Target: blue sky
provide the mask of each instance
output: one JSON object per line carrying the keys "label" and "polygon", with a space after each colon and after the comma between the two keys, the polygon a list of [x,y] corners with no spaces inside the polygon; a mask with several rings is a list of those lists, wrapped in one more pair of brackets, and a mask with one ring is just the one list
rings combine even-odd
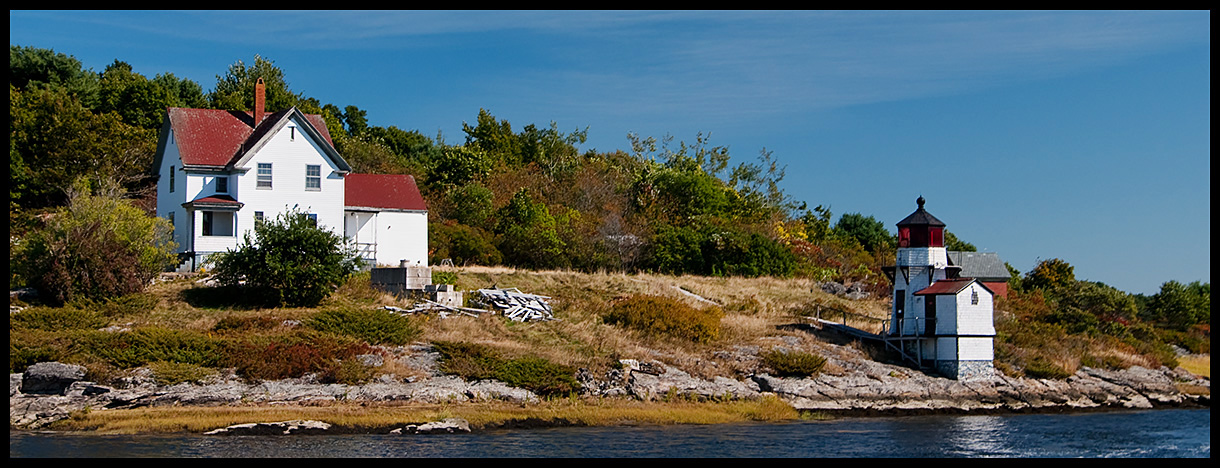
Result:
{"label": "blue sky", "polygon": [[629,150],[627,133],[693,142],[699,132],[711,135],[710,144],[728,146],[734,162],[753,162],[764,147],[786,166],[785,191],[797,200],[830,207],[834,214],[859,213],[876,217],[890,227],[914,210],[916,196],[959,237],[1027,272],[1041,259],[1061,258],[1074,265],[1077,278],[1104,282],[1129,292],[1152,294],[1167,280],[1210,282],[1210,12],[703,12],[677,11],[477,12],[473,11],[287,12],[10,11],[10,44],[46,48],[74,56],[96,72],[118,58],[148,77],[168,71],[210,90],[229,65],[261,55],[283,69],[292,90],[337,106],[355,105],[367,111],[370,124],[444,135],[446,143],[462,143],[461,122],[474,122],[481,107],[519,128],[556,122],[562,131],[589,128],[585,149]]}

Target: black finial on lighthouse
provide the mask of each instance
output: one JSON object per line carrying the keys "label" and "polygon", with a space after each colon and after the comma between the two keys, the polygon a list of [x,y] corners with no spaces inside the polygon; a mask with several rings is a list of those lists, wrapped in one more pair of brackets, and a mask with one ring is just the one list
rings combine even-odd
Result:
{"label": "black finial on lighthouse", "polygon": [[923,210],[924,208],[925,200],[922,196],[922,195],[918,197],[916,201],[917,201],[918,208],[919,210]]}

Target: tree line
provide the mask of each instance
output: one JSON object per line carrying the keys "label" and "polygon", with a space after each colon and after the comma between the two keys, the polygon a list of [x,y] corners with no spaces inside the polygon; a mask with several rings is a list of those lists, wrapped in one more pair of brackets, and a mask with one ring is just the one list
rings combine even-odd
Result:
{"label": "tree line", "polygon": [[[844,213],[834,222],[830,207],[795,200],[781,189],[786,167],[764,147],[753,160],[734,164],[728,147],[713,144],[710,134],[697,134],[692,142],[629,133],[627,148],[608,151],[582,150],[588,129],[561,130],[557,123],[517,127],[482,108],[471,123],[463,123],[461,141],[450,143],[439,133],[434,138],[415,130],[370,125],[366,111],[355,105],[337,105],[292,91],[285,75],[271,60],[256,55],[250,65],[239,60],[218,75],[210,90],[167,71],[149,78],[117,59],[100,72],[87,69],[74,57],[47,49],[12,45],[10,49],[10,246],[45,227],[45,213],[68,208],[73,193],[123,193],[127,200],[150,213],[155,205],[155,182],[150,171],[159,127],[168,106],[248,111],[253,108],[254,82],[261,77],[266,85],[266,109],[274,111],[291,107],[322,116],[336,147],[356,172],[414,175],[429,208],[429,253],[433,264],[448,259],[459,265],[504,265],[533,269],[565,268],[587,271],[652,271],[676,274],[752,276],[793,276],[866,285],[865,289],[884,298],[891,287],[880,268],[893,262],[897,241],[883,222],[862,213]],[[1063,316],[1046,321],[1092,323],[1075,311],[1089,315],[1102,324],[1142,321],[1184,329],[1210,322],[1210,283],[1167,281],[1156,296],[1131,295],[1101,284],[1053,279],[1049,271],[1071,267],[1058,259],[1040,264],[1024,276],[1009,265],[1015,294],[1045,290]],[[974,252],[975,246],[946,231],[946,248]],[[10,261],[11,286],[22,281]]]}

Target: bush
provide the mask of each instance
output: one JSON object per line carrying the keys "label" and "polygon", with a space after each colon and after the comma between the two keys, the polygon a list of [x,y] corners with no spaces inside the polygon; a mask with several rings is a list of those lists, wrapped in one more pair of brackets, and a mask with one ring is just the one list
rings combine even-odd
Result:
{"label": "bush", "polygon": [[107,317],[131,316],[145,314],[157,307],[159,301],[156,297],[142,292],[104,300],[98,300],[83,298],[71,301],[70,305],[80,309],[90,309],[95,310]]}
{"label": "bush", "polygon": [[354,337],[365,341],[371,344],[404,345],[409,343],[421,334],[421,329],[409,318],[383,310],[371,310],[334,309],[320,312],[305,323],[316,330]]}
{"label": "bush", "polygon": [[107,326],[108,320],[100,314],[96,312],[69,307],[58,308],[40,307],[32,307],[15,314],[10,314],[10,329],[30,329],[50,331],[75,330],[93,330]]}
{"label": "bush", "polygon": [[347,375],[346,371],[336,368],[359,355],[371,353],[373,348],[349,338],[309,331],[293,334],[268,337],[256,337],[246,340],[237,340],[226,343],[222,365],[235,368],[239,374],[249,379],[270,380],[297,378],[310,373],[319,374],[325,380]]}
{"label": "bush", "polygon": [[168,362],[213,367],[217,366],[220,359],[221,343],[200,333],[187,331],[157,328],[147,328],[128,332],[89,332],[79,337],[76,349],[87,355],[94,356],[121,369],[139,367],[154,362]]}
{"label": "bush", "polygon": [[488,346],[469,343],[441,341],[432,343],[434,347],[441,355],[439,370],[447,374],[457,375],[469,380],[495,379],[508,385],[528,389],[543,396],[566,395],[578,389],[579,385],[574,376],[575,369],[567,366],[559,365],[538,357],[526,357],[514,359],[504,359]]}
{"label": "bush", "polygon": [[677,299],[662,296],[636,295],[614,304],[609,312],[602,317],[606,323],[623,326],[641,331],[649,335],[670,337],[699,342],[710,342],[719,338],[720,320],[723,314],[719,308],[714,306],[702,309],[696,309]]}
{"label": "bush", "polygon": [[763,364],[773,370],[777,376],[786,377],[806,377],[814,375],[821,371],[827,362],[826,358],[806,352],[777,349],[773,349],[762,354]]}
{"label": "bush", "polygon": [[151,363],[147,366],[152,371],[155,382],[159,385],[166,386],[181,383],[198,383],[216,372],[212,370],[195,364],[160,361]]}
{"label": "bush", "polygon": [[209,261],[213,264],[216,278],[222,285],[237,285],[244,282],[253,293],[266,295],[269,302],[276,305],[303,306],[315,306],[332,293],[357,267],[359,261],[348,246],[343,236],[317,226],[306,216],[294,210],[275,219],[256,224],[252,237],[249,232],[238,250],[214,254]]}
{"label": "bush", "polygon": [[13,270],[29,285],[39,290],[41,298],[51,304],[60,305],[78,299],[102,300],[140,292],[161,272],[175,264],[177,247],[171,236],[172,228],[166,220],[149,216],[128,201],[112,197],[80,195],[72,198],[69,207],[58,210],[42,228],[13,244]]}

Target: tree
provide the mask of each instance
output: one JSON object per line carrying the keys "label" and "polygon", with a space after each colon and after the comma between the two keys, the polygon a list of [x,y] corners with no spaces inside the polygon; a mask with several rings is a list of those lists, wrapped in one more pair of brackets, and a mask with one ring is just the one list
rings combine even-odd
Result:
{"label": "tree", "polygon": [[15,271],[31,286],[35,287],[49,302],[61,304],[80,298],[103,300],[142,291],[158,274],[176,263],[176,245],[172,239],[172,228],[166,220],[150,216],[115,193],[96,195],[88,194],[84,180],[77,184],[68,207],[58,209],[43,227],[34,231],[14,245]]}
{"label": "tree", "polygon": [[1148,304],[1147,318],[1179,329],[1184,330],[1197,323],[1210,323],[1210,283],[1202,283],[1198,281],[1185,285],[1177,281],[1169,281],[1162,284],[1160,291],[1151,297]]}
{"label": "tree", "polygon": [[880,249],[887,249],[891,244],[892,236],[883,223],[877,220],[872,216],[865,216],[859,213],[848,213],[841,216],[834,228],[836,234],[857,240],[867,251],[871,253]]}
{"label": "tree", "polygon": [[81,101],[63,88],[18,90],[10,84],[10,197],[20,206],[27,208],[62,206],[67,203],[67,191],[78,178],[83,177],[96,181],[113,181],[134,190],[146,178],[155,151],[156,137],[154,131],[127,125],[116,113],[96,114],[82,105]]}
{"label": "tree", "polygon": [[160,128],[167,107],[175,105],[176,94],[171,96],[169,90],[137,73],[133,72],[132,67],[127,63],[115,60],[101,75],[98,97],[99,102],[94,110],[99,113],[114,112],[121,116],[124,122],[133,126],[149,129]]}
{"label": "tree", "polygon": [[250,291],[273,305],[287,305],[297,307],[315,306],[328,296],[358,267],[359,261],[343,236],[318,226],[305,215],[294,209],[277,217],[257,224],[252,234],[248,232],[237,250],[213,254],[208,260],[214,267],[216,279],[223,285],[236,286],[244,283]]}
{"label": "tree", "polygon": [[90,70],[83,69],[81,62],[72,56],[54,52],[54,50],[10,45],[10,85],[22,90],[33,88],[62,88],[69,94],[75,96],[88,107],[95,105],[98,85],[98,75]]}
{"label": "tree", "polygon": [[1027,289],[1042,289],[1050,291],[1054,291],[1069,287],[1075,282],[1074,267],[1065,261],[1057,258],[1042,260],[1027,274],[1022,282],[1022,286]]}
{"label": "tree", "polygon": [[496,232],[499,236],[499,248],[508,264],[536,268],[553,268],[564,264],[563,254],[565,245],[559,237],[555,218],[551,215],[546,205],[540,202],[535,202],[526,189],[522,189],[515,193],[511,200],[497,212]]}
{"label": "tree", "polygon": [[290,91],[282,70],[275,66],[272,61],[256,55],[254,64],[249,66],[240,60],[230,66],[225,75],[217,75],[217,81],[214,90],[207,96],[213,108],[237,111],[251,111],[254,107],[255,86],[258,79],[262,77],[265,87],[265,109],[270,112],[285,110],[298,104],[303,98],[299,95]]}

